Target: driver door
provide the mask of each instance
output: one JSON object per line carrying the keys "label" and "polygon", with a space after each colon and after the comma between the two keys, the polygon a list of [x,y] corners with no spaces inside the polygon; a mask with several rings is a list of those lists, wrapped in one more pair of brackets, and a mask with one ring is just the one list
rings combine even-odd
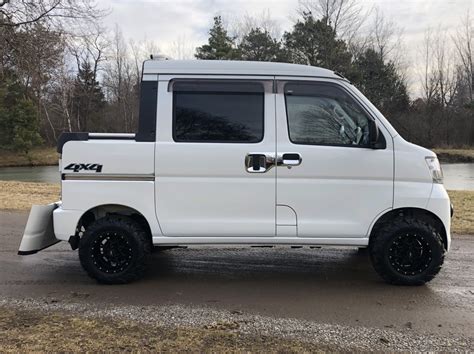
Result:
{"label": "driver door", "polygon": [[297,215],[297,237],[340,238],[359,238],[366,237],[371,223],[379,214],[392,207],[393,193],[393,156],[392,141],[387,131],[379,124],[380,132],[385,138],[385,147],[381,149],[370,148],[369,120],[374,119],[367,108],[363,106],[351,92],[350,87],[338,82],[305,80],[294,81],[287,78],[279,78],[277,85],[277,156],[299,156],[299,164],[278,167],[277,178],[277,204],[291,207]]}

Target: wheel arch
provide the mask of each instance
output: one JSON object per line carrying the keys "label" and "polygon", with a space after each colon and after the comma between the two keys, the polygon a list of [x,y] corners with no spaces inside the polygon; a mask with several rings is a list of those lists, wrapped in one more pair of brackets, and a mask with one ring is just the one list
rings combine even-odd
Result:
{"label": "wheel arch", "polygon": [[430,224],[438,230],[442,238],[444,247],[447,251],[448,247],[448,241],[446,229],[441,219],[437,215],[430,211],[425,209],[412,207],[405,207],[401,208],[393,209],[379,216],[373,225],[371,230],[369,234],[369,246],[373,236],[384,224],[393,220],[397,217],[402,216],[411,216],[418,219],[422,220]]}
{"label": "wheel arch", "polygon": [[110,215],[119,215],[129,217],[137,222],[144,227],[149,236],[150,240],[152,239],[152,234],[150,225],[148,221],[144,215],[139,211],[131,207],[119,204],[101,204],[93,207],[84,212],[79,219],[76,226],[77,233],[81,233],[82,228],[86,229],[91,223],[105,216]]}

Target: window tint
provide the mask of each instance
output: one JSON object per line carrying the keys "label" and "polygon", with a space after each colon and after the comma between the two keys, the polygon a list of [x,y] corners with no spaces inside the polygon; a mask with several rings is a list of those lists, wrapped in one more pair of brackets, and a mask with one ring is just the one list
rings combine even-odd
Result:
{"label": "window tint", "polygon": [[290,140],[295,144],[334,145],[369,146],[369,118],[356,102],[346,93],[333,85],[321,84],[286,84],[285,89],[285,96]]}
{"label": "window tint", "polygon": [[173,137],[176,142],[212,142],[245,143],[255,143],[263,140],[264,126],[264,92],[212,92],[205,91],[174,91],[174,116]]}

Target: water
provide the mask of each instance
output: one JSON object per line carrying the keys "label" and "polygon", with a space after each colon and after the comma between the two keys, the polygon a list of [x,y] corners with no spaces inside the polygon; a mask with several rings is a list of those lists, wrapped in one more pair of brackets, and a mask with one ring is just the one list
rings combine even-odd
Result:
{"label": "water", "polygon": [[444,175],[444,184],[447,190],[474,190],[474,163],[455,163],[453,164],[443,164],[442,167]]}
{"label": "water", "polygon": [[60,176],[58,166],[37,166],[35,167],[6,167],[0,168],[0,180],[12,180],[28,182],[37,182],[56,183],[60,183]]}
{"label": "water", "polygon": [[[41,166],[37,167],[14,167],[0,168],[0,180],[12,180],[32,182],[38,182],[59,183],[60,179],[60,176],[58,172],[58,166]],[[448,190],[474,190],[474,163],[457,163],[455,164],[443,164],[444,180],[444,184]]]}

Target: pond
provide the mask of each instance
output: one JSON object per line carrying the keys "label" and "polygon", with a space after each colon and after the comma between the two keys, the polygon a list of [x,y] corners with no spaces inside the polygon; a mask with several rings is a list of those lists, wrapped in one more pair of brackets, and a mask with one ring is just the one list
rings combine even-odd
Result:
{"label": "pond", "polygon": [[0,180],[11,180],[27,182],[38,182],[55,183],[59,183],[60,179],[59,168],[58,166],[37,166],[33,167],[6,167],[0,168]]}
{"label": "pond", "polygon": [[[0,180],[12,180],[34,182],[38,182],[59,183],[60,179],[58,171],[58,166],[39,166],[37,167],[14,167],[0,168]],[[445,179],[444,184],[448,190],[474,190],[474,163],[457,163],[453,164],[442,164]]]}
{"label": "pond", "polygon": [[451,190],[474,190],[474,163],[455,163],[453,164],[443,164],[442,166],[444,177],[444,182],[446,189]]}

